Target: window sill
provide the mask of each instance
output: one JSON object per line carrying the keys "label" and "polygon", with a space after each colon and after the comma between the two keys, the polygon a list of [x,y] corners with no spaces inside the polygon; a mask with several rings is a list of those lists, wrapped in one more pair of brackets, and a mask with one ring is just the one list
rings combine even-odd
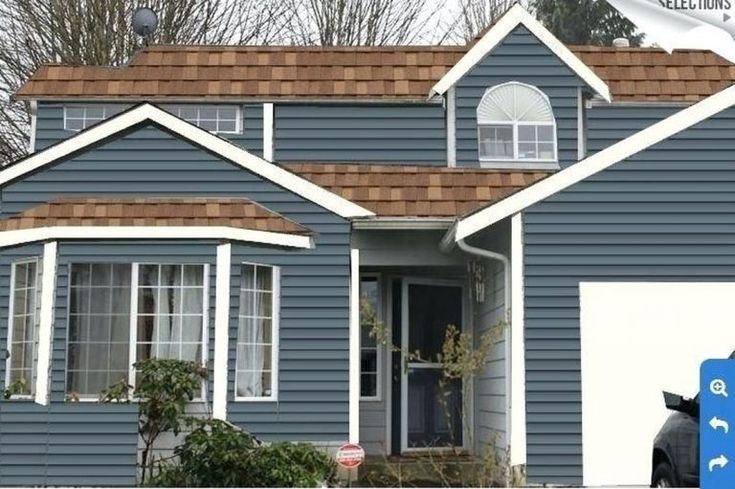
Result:
{"label": "window sill", "polygon": [[274,402],[278,402],[277,398],[273,396],[269,397],[235,397],[233,402]]}
{"label": "window sill", "polygon": [[376,397],[360,397],[359,401],[361,402],[370,403],[377,403],[382,402],[382,398],[378,396],[374,396]]}
{"label": "window sill", "polygon": [[527,170],[556,170],[560,169],[559,163],[556,161],[549,161],[545,162],[541,161],[520,161],[516,160],[500,161],[486,161],[480,160],[480,167],[487,169]]}

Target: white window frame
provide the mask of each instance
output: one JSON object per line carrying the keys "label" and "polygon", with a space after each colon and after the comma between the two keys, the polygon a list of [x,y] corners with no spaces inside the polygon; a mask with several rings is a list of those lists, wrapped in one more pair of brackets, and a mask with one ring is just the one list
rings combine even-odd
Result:
{"label": "white window frame", "polygon": [[[517,86],[532,90],[540,95],[548,105],[551,111],[553,120],[552,122],[540,122],[512,120],[499,121],[487,119],[481,120],[476,112],[477,128],[477,141],[478,157],[480,162],[495,163],[501,162],[528,163],[558,163],[558,148],[557,125],[556,119],[553,113],[553,107],[548,96],[536,86],[514,81],[496,85],[487,89],[480,100],[477,109],[479,110],[481,103],[489,93],[506,86]],[[519,147],[518,128],[521,126],[543,126],[552,128],[552,134],[553,154],[552,158],[519,158]],[[511,126],[513,134],[513,154],[512,158],[505,157],[501,158],[494,158],[482,156],[480,151],[481,137],[481,128],[487,126]],[[538,139],[535,144],[539,144]]]}
{"label": "white window frame", "polygon": [[[75,132],[80,132],[109,118],[122,112],[126,108],[112,104],[90,104],[68,104],[63,107],[64,130]],[[179,114],[182,108],[189,109],[197,109],[197,121],[186,120],[200,128],[198,122],[200,110],[205,109],[217,109],[217,119],[219,122],[219,108],[235,109],[235,131],[207,131],[216,134],[242,134],[243,130],[243,114],[241,105],[233,104],[162,104],[160,108],[180,118]],[[69,117],[67,111],[68,108],[84,109],[84,114],[82,118],[83,124],[83,129],[69,128],[68,125]],[[86,116],[86,112],[87,108],[102,109],[103,113],[103,118],[98,121],[96,117],[93,124],[89,123]]]}
{"label": "white window frame", "polygon": [[[215,134],[242,134],[243,130],[243,121],[242,106],[234,104],[162,104],[160,108],[202,129]],[[204,128],[199,125],[200,114],[202,109],[213,109],[217,110],[217,122],[219,126],[219,108],[235,109],[235,131],[226,131],[222,130],[210,131]],[[179,114],[182,109],[197,110],[197,117],[196,121],[186,119]]]}
{"label": "white window frame", "polygon": [[236,326],[235,341],[235,364],[234,387],[234,398],[235,402],[278,402],[279,370],[280,306],[281,284],[281,267],[272,265],[252,262],[240,262],[240,269],[244,265],[267,268],[272,269],[272,289],[271,293],[272,305],[271,332],[272,336],[271,341],[271,396],[237,396],[237,389],[238,371],[237,367],[238,357],[237,339],[239,335],[239,324],[240,308],[239,304],[242,291],[242,276],[240,270],[240,283],[238,286],[238,321]]}
{"label": "white window frame", "polygon": [[[64,105],[63,110],[64,130],[75,132],[80,132],[101,122],[123,111],[125,107],[109,104],[67,104],[69,105]],[[85,112],[81,119],[83,122],[83,126],[81,129],[71,128],[68,127],[68,122],[69,118],[68,113],[69,108],[81,109]],[[102,109],[103,115],[101,119],[94,118],[94,123],[90,124],[87,118],[86,113],[88,108],[98,109]],[[113,107],[118,110],[112,111]],[[73,118],[78,120],[80,118]]]}
{"label": "white window frame", "polygon": [[[128,384],[135,388],[135,370],[134,365],[137,360],[137,325],[138,315],[139,265],[146,265],[163,266],[167,265],[180,266],[203,266],[203,298],[201,363],[206,366],[208,361],[209,329],[209,298],[210,290],[209,263],[175,263],[131,262],[131,269],[130,325],[129,340]],[[191,402],[207,402],[207,380],[202,380],[200,396],[194,398]],[[68,377],[68,329],[67,331],[67,342],[64,372],[65,384],[64,392],[65,398],[68,393],[67,381]],[[127,264],[126,262],[100,261],[98,262],[71,262],[66,265],[70,272],[72,264]],[[99,398],[89,397],[81,397],[73,402],[99,402]],[[70,304],[67,304],[67,325],[69,324]],[[68,288],[71,282],[69,278]]]}
{"label": "white window frame", "polygon": [[[380,402],[383,398],[383,353],[386,346],[378,343],[376,338],[376,348],[377,360],[376,369],[376,396],[362,396],[362,390],[360,385],[360,402]],[[382,280],[380,274],[360,274],[360,286],[364,279],[374,279],[376,283],[377,291],[376,317],[379,321],[383,320]],[[362,378],[362,355],[363,347],[360,343],[360,382]],[[360,331],[360,338],[362,338],[362,331]],[[360,301],[362,296],[360,292]]]}
{"label": "white window frame", "polygon": [[[30,257],[12,262],[11,266],[10,287],[8,314],[8,319],[7,348],[8,356],[6,360],[5,373],[5,388],[7,389],[10,385],[12,353],[14,304],[15,300],[15,278],[17,266],[32,263],[36,263],[36,300],[35,313],[36,317],[35,321],[34,328],[38,329],[40,321],[40,294],[41,284],[40,280],[42,271],[40,268],[41,261],[39,257]],[[33,400],[35,397],[35,385],[33,375],[36,369],[35,364],[32,368],[32,378],[28,379],[28,385],[32,391],[28,394],[13,394],[9,400]],[[37,343],[38,338],[34,338],[34,343]],[[38,362],[36,357],[33,362]],[[37,330],[34,335],[38,334]]]}

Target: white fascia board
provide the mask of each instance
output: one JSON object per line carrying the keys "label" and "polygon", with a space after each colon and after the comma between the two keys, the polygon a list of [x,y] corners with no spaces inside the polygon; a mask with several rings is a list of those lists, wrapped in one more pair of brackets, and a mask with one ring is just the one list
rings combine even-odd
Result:
{"label": "white fascia board", "polygon": [[611,101],[610,91],[606,83],[600,78],[559,40],[528,12],[518,4],[515,4],[432,88],[429,95],[430,99],[433,95],[443,95],[473,68],[498,45],[519,25],[523,25],[554,53],[561,60],[598,94],[607,101]]}
{"label": "white fascia board", "polygon": [[4,231],[0,232],[0,248],[47,240],[56,240],[121,239],[206,239],[256,243],[293,248],[308,249],[313,248],[313,239],[309,236],[250,230],[220,226],[76,226],[51,226],[38,228]]}
{"label": "white fascia board", "polygon": [[485,228],[559,192],[628,158],[666,139],[711,117],[735,104],[735,86],[731,86],[613,145],[578,163],[573,165],[458,221],[454,238],[456,241],[464,239]]}
{"label": "white fascia board", "polygon": [[131,109],[81,132],[74,136],[26,158],[0,172],[0,186],[38,169],[83,150],[102,140],[112,137],[134,126],[148,122],[156,124],[184,139],[244,168],[344,218],[371,217],[375,214],[273,163],[269,162],[250,153],[236,145],[154,106],[146,103]]}
{"label": "white fascia board", "polygon": [[52,241],[45,244],[43,250],[39,320],[38,339],[38,349],[36,365],[35,394],[35,403],[46,406],[49,400],[49,384],[53,337],[54,301],[56,286],[57,250],[57,242]]}
{"label": "white fascia board", "polygon": [[230,300],[231,243],[217,245],[216,267],[214,344],[213,375],[213,399],[212,416],[216,419],[227,420],[228,375],[229,325]]}

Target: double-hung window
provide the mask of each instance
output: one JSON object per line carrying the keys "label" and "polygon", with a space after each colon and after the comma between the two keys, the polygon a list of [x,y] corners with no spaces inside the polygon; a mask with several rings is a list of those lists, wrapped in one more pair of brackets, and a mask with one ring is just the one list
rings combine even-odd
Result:
{"label": "double-hung window", "polygon": [[34,374],[38,348],[38,339],[40,292],[39,262],[37,258],[13,263],[11,274],[12,285],[11,290],[10,315],[10,324],[8,341],[9,347],[9,355],[6,366],[6,388],[13,386],[13,397],[25,398],[33,395],[35,380]]}
{"label": "double-hung window", "polygon": [[240,299],[236,353],[235,400],[274,400],[277,396],[278,332],[279,268],[252,264],[242,264],[241,269]]}
{"label": "double-hung window", "polygon": [[360,283],[361,337],[361,359],[360,382],[360,393],[362,400],[380,400],[380,345],[378,345],[374,329],[379,317],[379,285],[378,278],[373,276],[363,276]]}
{"label": "double-hung window", "polygon": [[511,161],[524,162],[553,163],[557,162],[556,125],[551,104],[547,96],[536,87],[517,82],[511,82],[492,87],[486,91],[477,108],[478,140],[479,157],[481,162],[503,162]]}
{"label": "double-hung window", "polygon": [[74,399],[97,399],[101,391],[120,380],[135,383],[134,362],[150,358],[164,358],[203,362],[205,358],[204,346],[207,302],[206,265],[130,264],[95,264],[70,264],[68,353],[67,357],[67,397]]}

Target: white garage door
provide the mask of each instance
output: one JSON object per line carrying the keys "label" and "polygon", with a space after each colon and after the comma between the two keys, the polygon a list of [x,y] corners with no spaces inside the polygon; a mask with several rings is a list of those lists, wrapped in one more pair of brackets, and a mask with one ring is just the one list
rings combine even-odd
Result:
{"label": "white garage door", "polygon": [[580,301],[583,432],[583,466],[584,486],[645,485],[650,484],[652,445],[654,437],[670,413],[665,409],[661,392],[665,390],[687,396],[695,396],[698,391],[699,364],[707,358],[727,358],[735,348],[735,283],[580,283]]}

